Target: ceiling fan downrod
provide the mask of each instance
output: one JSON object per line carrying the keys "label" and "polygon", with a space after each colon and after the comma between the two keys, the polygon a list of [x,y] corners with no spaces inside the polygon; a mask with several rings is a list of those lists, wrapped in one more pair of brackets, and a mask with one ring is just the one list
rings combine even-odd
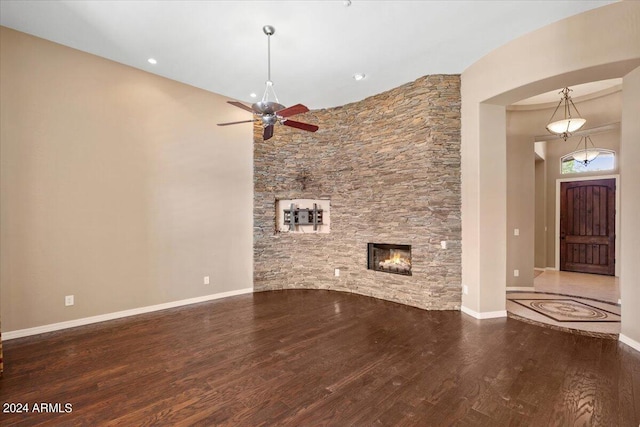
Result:
{"label": "ceiling fan downrod", "polygon": [[266,82],[265,92],[264,93],[261,102],[265,103],[269,101],[269,91],[274,98],[274,102],[279,103],[279,101],[274,89],[273,88],[273,83],[271,79],[271,70],[270,61],[271,57],[270,52],[270,40],[271,36],[275,33],[275,28],[270,25],[265,25],[263,28],[263,32],[267,35],[268,39],[268,79]]}

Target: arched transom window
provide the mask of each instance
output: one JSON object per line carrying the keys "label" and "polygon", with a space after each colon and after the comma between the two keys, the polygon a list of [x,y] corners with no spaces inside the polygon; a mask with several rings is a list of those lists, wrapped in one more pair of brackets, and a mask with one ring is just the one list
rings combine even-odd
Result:
{"label": "arched transom window", "polygon": [[588,150],[578,150],[561,157],[560,162],[561,170],[561,174],[570,174],[591,172],[598,171],[606,171],[615,169],[615,152],[609,149],[597,148],[592,148]]}

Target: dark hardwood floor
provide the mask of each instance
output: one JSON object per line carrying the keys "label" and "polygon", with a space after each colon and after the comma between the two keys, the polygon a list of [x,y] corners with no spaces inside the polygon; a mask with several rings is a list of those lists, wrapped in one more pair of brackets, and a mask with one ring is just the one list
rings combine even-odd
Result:
{"label": "dark hardwood floor", "polygon": [[[5,373],[0,382],[0,403],[29,403],[30,414],[0,413],[0,425],[102,425],[127,426],[158,425],[227,425],[236,426],[289,425],[293,426],[402,425],[433,426],[450,425],[525,426],[570,425],[639,426],[640,420],[640,354],[617,341],[573,335],[505,318],[479,321],[458,312],[430,312],[367,297],[328,291],[289,290],[241,296],[5,342]],[[59,413],[31,413],[34,403],[60,403]],[[64,412],[66,403],[71,403],[71,412]]]}

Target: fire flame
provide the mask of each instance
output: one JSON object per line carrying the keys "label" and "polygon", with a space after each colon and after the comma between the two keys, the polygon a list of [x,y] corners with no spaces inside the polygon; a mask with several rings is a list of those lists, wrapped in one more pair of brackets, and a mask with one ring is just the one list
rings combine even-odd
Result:
{"label": "fire flame", "polygon": [[388,261],[394,264],[400,264],[406,262],[400,255],[399,253],[395,253]]}
{"label": "fire flame", "polygon": [[392,254],[389,258],[385,260],[380,263],[382,265],[388,266],[389,265],[397,265],[410,266],[411,264],[410,260],[406,258],[402,257],[401,253],[395,252],[397,253]]}
{"label": "fire flame", "polygon": [[393,251],[393,249],[390,253],[388,258],[383,261],[379,261],[379,267],[383,270],[405,274],[411,274],[411,266],[410,253],[402,251]]}

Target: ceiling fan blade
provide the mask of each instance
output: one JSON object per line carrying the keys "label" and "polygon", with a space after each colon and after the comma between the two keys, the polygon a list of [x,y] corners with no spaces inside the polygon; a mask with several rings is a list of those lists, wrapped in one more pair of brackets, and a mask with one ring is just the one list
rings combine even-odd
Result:
{"label": "ceiling fan blade", "polygon": [[252,108],[240,102],[234,101],[227,101],[228,103],[237,107],[253,113],[254,112]]}
{"label": "ceiling fan blade", "polygon": [[253,120],[248,120],[232,122],[222,123],[216,124],[219,126],[225,126],[237,124],[244,123],[248,123],[256,121],[252,119]]}
{"label": "ceiling fan blade", "polygon": [[291,120],[283,120],[281,123],[284,125],[304,130],[306,131],[315,132],[319,129],[319,127],[315,125],[304,123]]}
{"label": "ceiling fan blade", "polygon": [[309,109],[305,106],[301,104],[297,104],[290,107],[285,108],[281,110],[277,111],[277,115],[281,116],[282,117],[289,117],[298,114],[304,113],[309,111]]}
{"label": "ceiling fan blade", "polygon": [[264,128],[263,136],[263,140],[265,141],[269,139],[273,136],[274,129],[274,125],[269,125]]}

